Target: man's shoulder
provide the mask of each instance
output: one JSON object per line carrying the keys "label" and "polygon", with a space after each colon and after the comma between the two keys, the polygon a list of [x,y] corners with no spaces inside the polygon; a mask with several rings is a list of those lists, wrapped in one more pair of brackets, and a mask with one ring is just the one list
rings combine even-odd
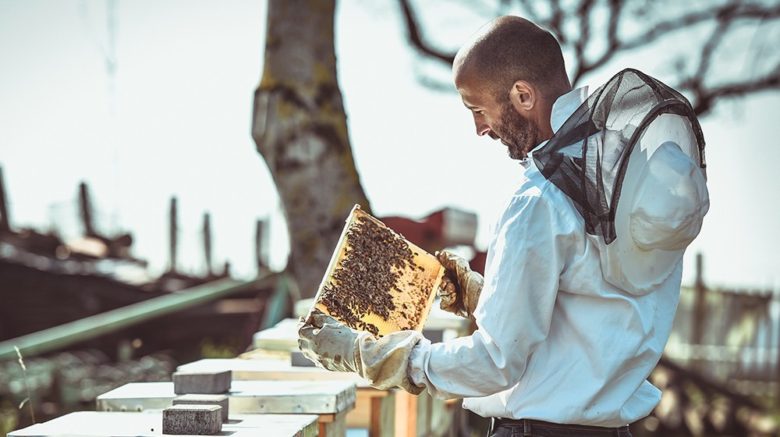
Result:
{"label": "man's shoulder", "polygon": [[507,212],[511,214],[528,214],[542,210],[548,210],[552,219],[575,226],[581,225],[582,219],[571,200],[556,186],[542,175],[532,163],[526,170],[524,178],[507,207]]}
{"label": "man's shoulder", "polygon": [[515,192],[515,197],[524,199],[530,203],[544,205],[550,205],[564,212],[577,212],[573,204],[567,196],[553,183],[542,174],[533,162],[526,168],[524,180]]}

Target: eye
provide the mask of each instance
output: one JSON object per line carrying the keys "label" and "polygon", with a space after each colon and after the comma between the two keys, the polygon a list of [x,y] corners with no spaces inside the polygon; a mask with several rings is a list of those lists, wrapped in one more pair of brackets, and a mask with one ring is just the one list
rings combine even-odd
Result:
{"label": "eye", "polygon": [[475,109],[474,111],[473,109],[473,113],[474,113],[478,115],[484,115],[484,110],[479,110]]}

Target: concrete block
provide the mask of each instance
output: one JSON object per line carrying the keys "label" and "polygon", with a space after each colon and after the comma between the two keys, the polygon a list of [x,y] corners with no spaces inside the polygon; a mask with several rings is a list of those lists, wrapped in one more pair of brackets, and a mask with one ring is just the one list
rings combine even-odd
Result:
{"label": "concrete block", "polygon": [[173,401],[173,405],[219,405],[221,408],[222,418],[222,422],[225,423],[228,421],[229,413],[229,399],[227,395],[197,394],[184,394],[186,395],[177,396]]}
{"label": "concrete block", "polygon": [[316,367],[315,363],[310,360],[299,351],[292,351],[290,355],[291,361],[291,366],[296,367]]}
{"label": "concrete block", "polygon": [[174,390],[175,394],[221,394],[229,392],[231,386],[232,372],[228,371],[200,372],[175,372],[173,376]]}
{"label": "concrete block", "polygon": [[221,407],[217,405],[174,405],[163,410],[163,434],[184,435],[216,435],[221,433],[222,423]]}

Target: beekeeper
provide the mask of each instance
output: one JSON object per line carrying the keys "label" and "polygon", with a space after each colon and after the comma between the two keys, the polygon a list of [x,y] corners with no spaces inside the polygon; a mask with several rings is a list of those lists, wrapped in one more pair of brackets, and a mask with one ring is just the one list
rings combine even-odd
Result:
{"label": "beekeeper", "polygon": [[445,283],[440,291],[442,308],[475,320],[478,328],[473,335],[433,344],[416,332],[402,331],[379,338],[352,329],[319,312],[300,324],[300,347],[307,356],[329,370],[357,372],[380,388],[399,386],[415,394],[425,389],[435,396],[463,399],[463,407],[493,420],[491,435],[630,435],[627,425],[648,415],[660,399],[660,391],[646,380],[659,359],[669,335],[679,297],[683,252],[699,232],[709,204],[704,167],[704,143],[699,124],[686,99],[664,84],[636,70],[623,70],[590,95],[587,88],[571,90],[559,44],[549,32],[524,19],[507,15],[490,23],[457,53],[453,67],[455,84],[467,109],[472,112],[477,134],[500,140],[522,167],[524,177],[500,217],[490,243],[484,278],[469,269],[467,261],[445,251],[437,255],[454,280]]}

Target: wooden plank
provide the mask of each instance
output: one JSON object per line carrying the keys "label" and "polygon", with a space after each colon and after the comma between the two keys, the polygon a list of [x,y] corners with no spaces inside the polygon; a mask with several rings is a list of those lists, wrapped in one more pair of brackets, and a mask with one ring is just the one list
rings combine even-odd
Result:
{"label": "wooden plank", "polygon": [[431,409],[432,397],[425,392],[424,392],[417,396],[417,410],[416,433],[412,435],[421,436],[427,436],[430,434],[431,414]]}
{"label": "wooden plank", "polygon": [[282,351],[288,352],[291,350],[298,349],[298,328],[297,330],[298,319],[290,318],[278,322],[274,327],[262,330],[254,334],[253,339],[254,347],[267,350]]}
{"label": "wooden plank", "polygon": [[353,382],[359,387],[369,387],[369,382],[352,372],[332,372],[316,367],[295,367],[290,365],[289,361],[270,359],[204,359],[180,366],[177,371],[212,371],[231,370],[234,381],[245,380],[336,380]]}
{"label": "wooden plank", "polygon": [[453,421],[454,411],[458,404],[452,404],[445,400],[429,396],[430,400],[429,425],[429,434],[438,436],[445,435],[452,425]]}
{"label": "wooden plank", "polygon": [[345,419],[347,412],[343,412],[331,416],[333,416],[331,420],[325,421],[320,420],[318,424],[319,436],[322,437],[345,437],[347,428]]}
{"label": "wooden plank", "polygon": [[371,397],[366,396],[366,389],[358,389],[357,394],[355,409],[351,410],[346,417],[347,425],[350,428],[358,428],[365,429],[369,428],[371,420],[373,406]]}
{"label": "wooden plank", "polygon": [[375,397],[371,398],[371,416],[369,428],[369,437],[391,437],[395,436],[395,395],[383,397]]}
{"label": "wooden plank", "polygon": [[140,412],[148,410],[161,410],[171,406],[176,395],[173,388],[173,383],[169,382],[151,382],[147,383],[129,383],[98,396],[96,400],[96,410],[106,412]]}
{"label": "wooden plank", "polygon": [[394,423],[396,411],[395,408],[395,390],[389,391],[373,389],[374,388],[358,388],[355,409],[350,411],[347,415],[346,420],[348,428],[359,428],[372,430],[375,416],[380,415],[386,416],[386,420],[383,421],[384,427],[382,432],[378,434],[374,434],[370,432],[370,436],[377,435],[394,435],[392,431],[395,427]]}
{"label": "wooden plank", "polygon": [[[111,436],[122,437],[136,436],[141,437],[162,436],[162,411],[139,413],[103,412],[78,412],[65,415],[42,424],[38,424],[9,433],[8,437],[49,437],[72,436],[107,437]],[[247,437],[261,435],[285,437],[313,437],[317,435],[317,415],[234,415],[228,423],[223,424],[221,435],[229,435],[233,437]]]}
{"label": "wooden plank", "polygon": [[396,396],[396,407],[395,428],[397,436],[417,436],[417,427],[418,397],[407,392],[403,391],[399,391]]}
{"label": "wooden plank", "polygon": [[[332,414],[350,410],[354,407],[356,396],[355,384],[347,381],[234,381],[231,390],[228,394],[230,411],[237,413],[270,414]],[[176,396],[173,390],[173,383],[165,382],[156,383],[130,383],[99,396],[97,400],[97,409],[103,411],[141,411],[151,409],[161,409],[170,406]]]}

